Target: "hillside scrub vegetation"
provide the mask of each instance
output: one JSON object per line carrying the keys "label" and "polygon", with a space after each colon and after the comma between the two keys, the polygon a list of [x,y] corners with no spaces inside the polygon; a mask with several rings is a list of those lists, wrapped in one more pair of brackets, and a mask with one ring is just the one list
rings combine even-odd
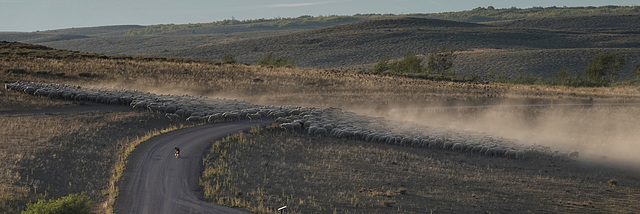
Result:
{"label": "hillside scrub vegetation", "polygon": [[94,202],[84,193],[79,194],[73,194],[57,199],[45,200],[39,199],[36,203],[32,203],[28,205],[26,210],[21,213],[24,214],[88,214],[93,213],[91,210]]}
{"label": "hillside scrub vegetation", "polygon": [[558,7],[554,6],[550,7],[536,7],[520,9],[515,7],[498,9],[492,6],[487,7],[479,7],[468,11],[452,12],[447,12],[435,14],[438,17],[446,19],[473,22],[481,22],[501,20],[510,20],[530,18],[555,17],[564,16],[589,15],[596,14],[621,14],[640,13],[640,6],[605,6],[595,7],[591,6],[587,7]]}
{"label": "hillside scrub vegetation", "polygon": [[287,67],[294,67],[295,63],[293,59],[289,60],[289,58],[287,57],[282,57],[278,58],[273,56],[273,52],[268,52],[261,60],[257,62],[257,65],[264,66],[268,66]]}
{"label": "hillside scrub vegetation", "polygon": [[372,74],[379,74],[388,71],[401,74],[425,74],[429,75],[434,74],[445,76],[450,75],[455,76],[455,73],[448,73],[453,65],[454,60],[457,56],[453,50],[446,50],[445,48],[441,48],[438,52],[432,52],[428,54],[428,61],[426,67],[423,64],[423,59],[414,54],[410,53],[406,54],[402,59],[391,62],[388,56],[383,56],[374,67]]}
{"label": "hillside scrub vegetation", "polygon": [[389,56],[384,56],[376,65],[372,73],[379,74],[388,71],[396,73],[404,74],[408,73],[419,74],[423,74],[426,70],[422,64],[422,59],[418,58],[415,54],[407,54],[403,59],[389,63]]}

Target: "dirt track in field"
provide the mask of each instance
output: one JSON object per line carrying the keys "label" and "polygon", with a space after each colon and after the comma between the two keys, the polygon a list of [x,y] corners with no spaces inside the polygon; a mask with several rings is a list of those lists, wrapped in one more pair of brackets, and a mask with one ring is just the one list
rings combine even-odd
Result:
{"label": "dirt track in field", "polygon": [[[120,186],[120,193],[116,200],[115,211],[119,213],[250,213],[245,210],[235,209],[216,205],[200,200],[201,190],[199,183],[199,178],[202,172],[202,156],[213,141],[237,132],[250,129],[252,126],[269,124],[269,122],[256,122],[243,121],[237,122],[215,124],[193,127],[161,135],[141,144],[130,156]],[[180,157],[176,159],[174,155],[174,147],[180,147]]]}

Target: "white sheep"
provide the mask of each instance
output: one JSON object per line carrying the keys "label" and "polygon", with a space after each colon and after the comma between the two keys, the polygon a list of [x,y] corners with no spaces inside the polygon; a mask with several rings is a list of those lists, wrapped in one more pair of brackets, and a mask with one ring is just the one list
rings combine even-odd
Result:
{"label": "white sheep", "polygon": [[574,159],[579,157],[579,152],[577,151],[573,151],[569,153],[568,156],[568,157],[573,158],[574,158]]}
{"label": "white sheep", "polygon": [[507,151],[506,149],[505,155],[506,157],[511,158],[518,158],[517,153],[519,151],[512,149],[508,149]]}
{"label": "white sheep", "polygon": [[258,113],[254,113],[252,114],[248,114],[247,117],[251,120],[258,120],[262,121],[262,115]]}
{"label": "white sheep", "polygon": [[323,128],[317,128],[314,133],[316,135],[326,135],[328,133],[327,129]]}
{"label": "white sheep", "polygon": [[516,159],[524,159],[525,157],[525,151],[523,150],[518,150],[516,153]]}
{"label": "white sheep", "polygon": [[169,120],[173,122],[178,121],[180,120],[180,116],[176,114],[172,113],[166,113],[165,115]]}

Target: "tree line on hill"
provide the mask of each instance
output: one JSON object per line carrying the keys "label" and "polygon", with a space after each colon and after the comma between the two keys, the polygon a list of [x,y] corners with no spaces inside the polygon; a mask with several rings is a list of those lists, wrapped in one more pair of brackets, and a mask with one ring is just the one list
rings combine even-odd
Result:
{"label": "tree line on hill", "polygon": [[640,13],[640,6],[605,6],[595,7],[591,6],[587,7],[536,7],[520,9],[515,7],[507,8],[496,8],[492,6],[487,7],[479,7],[471,10],[454,12],[433,13],[393,14],[357,14],[348,16],[342,15],[316,16],[305,15],[293,18],[254,19],[238,20],[233,17],[229,19],[207,23],[171,24],[166,24],[150,25],[140,29],[131,29],[124,34],[128,36],[146,35],[180,30],[220,26],[239,25],[245,25],[249,28],[263,27],[276,28],[295,27],[324,26],[334,24],[341,24],[371,19],[401,17],[411,16],[429,18],[453,20],[467,22],[480,22],[534,18],[570,16],[582,15],[605,14],[619,14]]}

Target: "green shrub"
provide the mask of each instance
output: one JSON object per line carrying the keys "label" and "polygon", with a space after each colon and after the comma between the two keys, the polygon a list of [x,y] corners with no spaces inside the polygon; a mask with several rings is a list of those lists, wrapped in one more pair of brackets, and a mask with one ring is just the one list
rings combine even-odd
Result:
{"label": "green shrub", "polygon": [[21,213],[24,214],[84,214],[91,213],[91,207],[93,206],[93,202],[84,192],[80,194],[73,194],[63,197],[59,199],[44,200],[40,199],[35,203],[28,204],[27,209]]}
{"label": "green shrub", "polygon": [[373,72],[373,74],[379,74],[388,70],[389,70],[389,58],[388,56],[384,56],[383,58],[379,60],[377,64],[375,66]]}
{"label": "green shrub", "polygon": [[407,54],[402,60],[394,62],[389,65],[389,70],[390,70],[397,73],[423,73],[427,70],[422,66],[422,59],[418,58],[416,55],[412,54]]}
{"label": "green shrub", "polygon": [[258,62],[257,65],[266,66],[288,67],[294,67],[295,65],[294,60],[289,60],[288,57],[284,57],[278,58],[274,57],[272,52],[269,52],[265,57]]}
{"label": "green shrub", "polygon": [[227,54],[229,53],[226,54],[222,57],[221,62],[224,64],[235,64],[237,62],[235,56],[231,54]]}

